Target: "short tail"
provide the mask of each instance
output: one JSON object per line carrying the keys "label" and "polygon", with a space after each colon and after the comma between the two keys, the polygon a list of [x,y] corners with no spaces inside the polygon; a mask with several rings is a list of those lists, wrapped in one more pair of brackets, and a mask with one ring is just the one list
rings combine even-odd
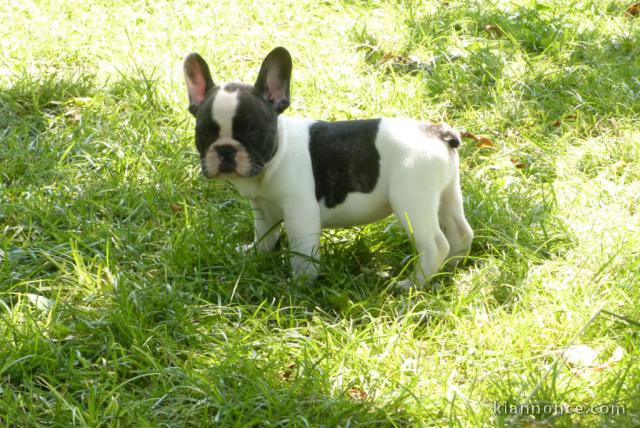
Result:
{"label": "short tail", "polygon": [[425,131],[429,131],[435,134],[452,149],[456,149],[461,146],[461,137],[459,132],[449,125],[445,123],[441,123],[437,124],[423,124]]}
{"label": "short tail", "polygon": [[461,144],[461,140],[460,136],[458,132],[452,129],[451,130],[447,130],[442,132],[441,134],[441,138],[448,144],[450,148],[455,149],[457,149]]}

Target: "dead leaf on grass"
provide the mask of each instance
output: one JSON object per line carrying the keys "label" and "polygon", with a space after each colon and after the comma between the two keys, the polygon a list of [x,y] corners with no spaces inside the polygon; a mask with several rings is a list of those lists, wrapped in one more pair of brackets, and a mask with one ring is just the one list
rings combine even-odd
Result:
{"label": "dead leaf on grass", "polygon": [[553,125],[554,127],[558,127],[562,125],[564,120],[564,122],[566,122],[575,120],[578,117],[574,114],[571,114],[566,116],[561,120],[559,119],[554,122]]}
{"label": "dead leaf on grass", "polygon": [[279,371],[278,375],[283,382],[288,382],[292,379],[297,368],[297,364],[295,363],[290,363],[286,368],[280,371]]}
{"label": "dead leaf on grass", "polygon": [[528,163],[526,161],[514,158],[511,158],[511,161],[515,167],[519,169],[523,169],[527,167],[528,165]]}
{"label": "dead leaf on grass", "polygon": [[80,122],[82,118],[82,114],[80,108],[76,107],[72,107],[67,110],[64,115],[67,120],[74,122]]}
{"label": "dead leaf on grass", "polygon": [[500,27],[496,25],[492,24],[487,24],[484,28],[485,31],[489,34],[494,37],[500,37],[504,35],[504,33]]}
{"label": "dead leaf on grass", "polygon": [[640,2],[632,4],[626,9],[625,14],[629,17],[635,17],[639,15],[640,13]]}
{"label": "dead leaf on grass", "polygon": [[468,131],[463,131],[461,134],[462,137],[474,140],[477,144],[476,145],[477,148],[486,149],[496,149],[496,144],[492,140],[487,137],[482,136],[478,136]]}
{"label": "dead leaf on grass", "polygon": [[352,386],[347,392],[348,396],[352,399],[357,400],[365,400],[368,398],[368,394],[364,390],[363,388],[356,386]]}
{"label": "dead leaf on grass", "polygon": [[176,203],[174,203],[170,205],[170,207],[171,211],[177,214],[179,214],[183,213],[184,209],[183,205]]}

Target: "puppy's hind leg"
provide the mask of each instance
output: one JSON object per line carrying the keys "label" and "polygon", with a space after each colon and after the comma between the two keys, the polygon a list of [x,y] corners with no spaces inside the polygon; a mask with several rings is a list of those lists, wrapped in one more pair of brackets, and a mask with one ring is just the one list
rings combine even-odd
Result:
{"label": "puppy's hind leg", "polygon": [[455,175],[440,195],[440,206],[438,214],[440,226],[449,244],[450,249],[447,258],[453,258],[450,262],[454,264],[462,260],[462,257],[468,254],[474,234],[472,229],[466,219],[464,214],[463,201],[459,180],[459,175],[457,169]]}
{"label": "puppy's hind leg", "polygon": [[[449,251],[449,245],[445,236],[439,227],[438,218],[439,194],[434,192],[424,195],[424,187],[413,184],[413,189],[405,188],[401,195],[422,195],[418,197],[404,198],[392,196],[391,201],[394,213],[415,245],[419,260],[415,273],[416,283],[420,284],[428,280],[437,273],[446,258]],[[413,281],[405,280],[400,283],[401,286],[408,286]]]}

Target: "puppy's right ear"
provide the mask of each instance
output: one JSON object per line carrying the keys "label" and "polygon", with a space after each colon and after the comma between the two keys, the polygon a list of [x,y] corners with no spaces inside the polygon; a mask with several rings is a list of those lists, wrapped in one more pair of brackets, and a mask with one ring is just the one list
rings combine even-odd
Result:
{"label": "puppy's right ear", "polygon": [[208,92],[214,85],[209,68],[205,60],[197,53],[191,53],[184,60],[183,68],[189,99],[189,112],[195,116],[198,109],[206,97]]}

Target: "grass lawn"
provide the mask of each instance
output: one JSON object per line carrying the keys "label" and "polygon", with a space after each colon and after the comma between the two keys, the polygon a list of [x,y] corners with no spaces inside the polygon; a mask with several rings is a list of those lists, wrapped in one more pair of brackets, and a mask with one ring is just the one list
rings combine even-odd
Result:
{"label": "grass lawn", "polygon": [[[640,426],[640,324],[640,256],[640,20],[624,13],[629,4],[624,0],[512,1],[261,1],[85,1],[26,0],[4,3],[0,13],[0,426],[397,426]],[[235,247],[252,239],[251,207],[230,185],[201,178],[182,73],[182,57],[197,50],[209,61],[216,82],[254,81],[263,56],[278,44],[287,47],[294,57],[292,104],[286,115],[333,119],[403,116],[450,123],[469,132],[460,153],[466,215],[476,234],[469,261],[419,289],[401,290],[394,286],[413,266],[412,247],[393,218],[364,227],[324,232],[322,278],[311,286],[290,281],[286,249],[272,254],[236,254]]]}

